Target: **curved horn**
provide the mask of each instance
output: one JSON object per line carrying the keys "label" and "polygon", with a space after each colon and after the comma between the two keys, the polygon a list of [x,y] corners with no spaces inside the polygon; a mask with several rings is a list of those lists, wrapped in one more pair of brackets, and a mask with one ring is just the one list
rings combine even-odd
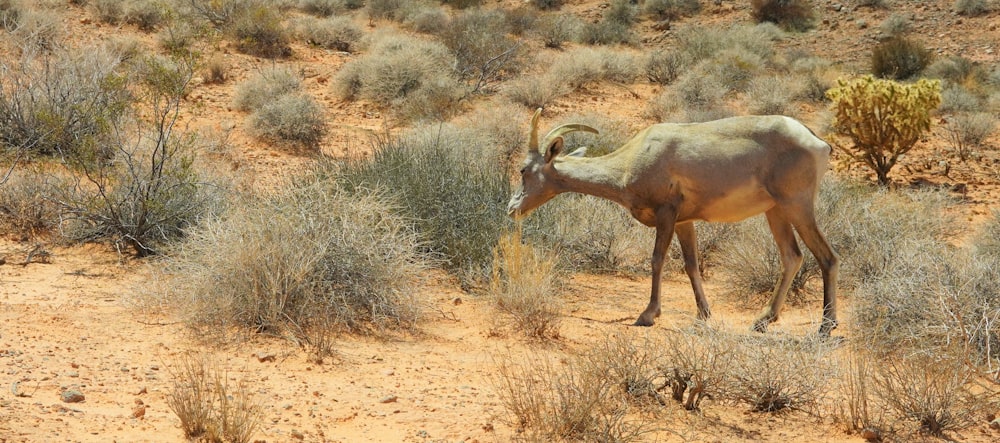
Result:
{"label": "curved horn", "polygon": [[539,107],[534,114],[531,121],[531,125],[529,143],[529,149],[532,151],[538,151],[539,147],[538,138],[538,124],[543,108]]}
{"label": "curved horn", "polygon": [[554,139],[561,137],[565,134],[572,132],[579,131],[589,132],[595,134],[599,134],[599,131],[592,127],[581,124],[564,124],[553,129],[544,137],[544,141],[541,146],[546,148]]}

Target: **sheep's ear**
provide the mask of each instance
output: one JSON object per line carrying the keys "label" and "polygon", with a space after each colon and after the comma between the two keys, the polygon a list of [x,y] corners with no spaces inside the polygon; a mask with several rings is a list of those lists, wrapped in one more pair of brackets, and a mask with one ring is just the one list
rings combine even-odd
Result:
{"label": "sheep's ear", "polygon": [[586,147],[581,147],[566,155],[569,157],[575,157],[580,158],[585,157],[588,148]]}
{"label": "sheep's ear", "polygon": [[554,138],[546,151],[545,158],[545,163],[551,163],[563,150],[564,145],[564,141],[562,137],[558,137]]}

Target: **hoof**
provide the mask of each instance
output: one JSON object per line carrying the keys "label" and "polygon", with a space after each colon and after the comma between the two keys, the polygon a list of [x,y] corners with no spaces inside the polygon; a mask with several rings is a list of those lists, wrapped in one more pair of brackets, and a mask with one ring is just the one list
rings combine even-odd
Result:
{"label": "hoof", "polygon": [[835,329],[838,325],[837,321],[833,320],[824,320],[821,324],[818,333],[819,336],[825,338],[829,338],[831,333],[833,329]]}
{"label": "hoof", "polygon": [[769,324],[776,320],[773,318],[764,316],[755,320],[751,328],[752,331],[760,333],[765,333]]}
{"label": "hoof", "polygon": [[643,317],[639,317],[632,326],[636,326],[649,327],[654,325],[654,321],[651,319],[646,319]]}

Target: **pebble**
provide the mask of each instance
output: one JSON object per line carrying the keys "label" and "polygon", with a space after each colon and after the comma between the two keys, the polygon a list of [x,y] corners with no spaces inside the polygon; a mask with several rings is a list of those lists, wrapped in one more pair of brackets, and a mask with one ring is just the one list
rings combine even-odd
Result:
{"label": "pebble", "polygon": [[75,403],[84,402],[85,398],[84,394],[77,390],[73,389],[69,389],[62,392],[61,396],[61,400],[66,403]]}
{"label": "pebble", "polygon": [[397,402],[398,398],[396,395],[388,395],[379,400],[379,402],[384,404]]}

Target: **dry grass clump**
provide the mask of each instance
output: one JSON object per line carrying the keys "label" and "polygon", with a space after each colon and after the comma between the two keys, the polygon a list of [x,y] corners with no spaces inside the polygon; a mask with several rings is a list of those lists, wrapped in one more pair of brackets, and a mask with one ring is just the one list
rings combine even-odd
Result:
{"label": "dry grass clump", "polygon": [[301,80],[291,69],[275,67],[263,70],[237,87],[234,94],[233,105],[235,109],[246,112],[251,112],[262,107],[268,103],[275,101],[278,97],[301,90]]}
{"label": "dry grass clump", "polygon": [[167,406],[177,415],[181,422],[181,427],[186,437],[212,443],[250,443],[260,427],[263,417],[262,405],[253,398],[250,386],[245,382],[238,382],[232,386],[226,375],[203,358],[188,356],[180,362],[180,367],[170,372],[174,379],[172,389],[167,395]]}
{"label": "dry grass clump", "polygon": [[504,234],[499,240],[493,252],[492,277],[490,281],[490,291],[495,307],[502,313],[497,319],[497,324],[509,324],[512,329],[523,333],[530,338],[545,339],[558,336],[560,309],[557,281],[559,273],[557,268],[558,258],[551,254],[523,242],[520,227],[515,230]]}
{"label": "dry grass clump", "polygon": [[904,36],[910,32],[912,28],[912,16],[897,13],[889,16],[879,25],[879,29],[883,35],[893,38]]}
{"label": "dry grass clump", "polygon": [[[43,173],[32,168],[19,167],[15,164],[15,169],[10,170],[10,176],[0,177],[0,208],[0,224],[5,232],[16,235],[23,239],[34,237],[52,232],[59,222],[59,211],[55,203],[49,197],[48,184]],[[9,172],[4,168],[4,173]]]}
{"label": "dry grass clump", "polygon": [[603,353],[622,349],[596,351],[591,355],[572,359],[565,363],[558,363],[548,359],[540,359],[536,356],[518,358],[506,356],[498,362],[493,381],[501,402],[510,414],[512,425],[519,431],[515,441],[535,442],[552,441],[589,441],[622,442],[642,441],[643,436],[653,429],[650,422],[630,414],[632,406],[620,383],[605,365],[622,356]]}
{"label": "dry grass clump", "polygon": [[[458,62],[446,46],[438,42],[391,34],[378,36],[368,52],[346,64],[339,70],[333,81],[333,89],[337,95],[350,100],[362,99],[400,111],[406,109],[406,114],[400,112],[400,116],[415,120],[436,115],[452,115],[460,110],[457,98],[464,95],[466,90],[458,81],[458,74],[454,69]],[[408,104],[411,99],[435,106],[428,108]]]}
{"label": "dry grass clump", "polygon": [[789,105],[798,93],[800,88],[795,85],[793,80],[787,77],[771,76],[753,78],[747,87],[746,95],[747,109],[751,114],[762,115],[788,115]]}
{"label": "dry grass clump", "polygon": [[800,410],[813,407],[827,394],[830,382],[835,374],[835,366],[831,358],[834,344],[821,340],[798,340],[778,339],[762,335],[743,336],[737,341],[729,367],[730,372],[726,396],[747,404],[756,412],[774,412],[787,409]]}
{"label": "dry grass clump", "polygon": [[420,316],[421,306],[416,295],[421,275],[430,262],[418,249],[421,245],[410,225],[376,190],[346,193],[325,168],[306,174],[287,190],[271,197],[249,198],[229,207],[218,217],[207,220],[191,231],[190,238],[173,253],[166,263],[166,293],[185,307],[184,314],[191,325],[207,332],[225,333],[235,325],[239,330],[260,331],[289,335],[307,341],[316,328],[353,332],[412,327]]}
{"label": "dry grass clump", "polygon": [[[229,77],[228,72],[229,66],[224,57],[220,54],[214,54],[207,59],[202,68],[203,71],[202,76],[204,82],[208,84],[224,84]],[[244,95],[250,91],[243,91]]]}
{"label": "dry grass clump", "polygon": [[261,2],[256,4],[251,4],[248,9],[237,14],[231,22],[226,25],[225,32],[234,40],[237,50],[250,55],[267,58],[277,58],[291,55],[288,32],[282,22],[284,17],[277,8],[268,3]]}
{"label": "dry grass clump", "polygon": [[409,28],[417,32],[429,34],[436,34],[440,32],[448,25],[450,17],[446,11],[442,8],[434,6],[427,6],[418,8],[408,15],[404,22]]}
{"label": "dry grass clump", "polygon": [[751,14],[756,21],[761,22],[767,21],[778,24],[787,29],[795,31],[804,31],[814,27],[815,14],[809,1],[807,0],[751,0]]}
{"label": "dry grass clump", "polygon": [[134,25],[144,32],[149,32],[166,23],[173,12],[168,2],[152,0],[94,0],[89,3],[95,11],[99,20],[112,25],[125,24]]}
{"label": "dry grass clump", "polygon": [[364,35],[364,31],[347,16],[325,18],[305,17],[295,22],[294,31],[296,37],[312,45],[343,52],[356,52],[360,41]]}
{"label": "dry grass clump", "polygon": [[467,288],[489,280],[493,258],[493,248],[511,223],[506,214],[506,204],[511,194],[511,186],[505,166],[508,161],[507,153],[495,143],[503,139],[490,139],[487,133],[447,124],[421,127],[399,138],[381,138],[373,140],[373,154],[367,158],[350,161],[344,165],[339,178],[350,190],[383,189],[400,207],[402,213],[426,241],[422,246],[423,252],[441,258],[443,267],[461,278]]}
{"label": "dry grass clump", "polygon": [[918,74],[931,62],[933,55],[918,41],[904,37],[894,37],[880,43],[873,49],[871,59],[871,72],[878,77],[897,79],[908,79]]}

